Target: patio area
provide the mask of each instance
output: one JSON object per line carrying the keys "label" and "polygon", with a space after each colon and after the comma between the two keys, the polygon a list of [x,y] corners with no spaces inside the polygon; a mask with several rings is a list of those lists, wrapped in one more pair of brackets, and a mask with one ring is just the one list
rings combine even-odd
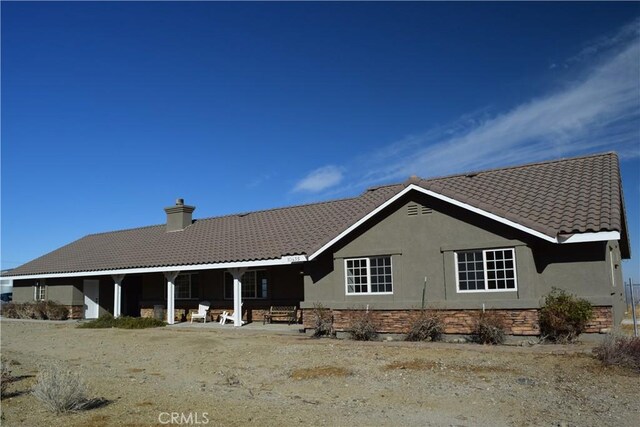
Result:
{"label": "patio area", "polygon": [[227,322],[224,326],[218,322],[207,321],[205,324],[201,321],[193,322],[182,322],[166,326],[170,328],[181,329],[201,329],[240,330],[261,331],[282,334],[288,334],[295,335],[303,333],[303,326],[300,324],[292,324],[290,325],[284,322],[280,323],[270,323],[264,324],[261,322],[251,322],[235,328],[233,322]]}

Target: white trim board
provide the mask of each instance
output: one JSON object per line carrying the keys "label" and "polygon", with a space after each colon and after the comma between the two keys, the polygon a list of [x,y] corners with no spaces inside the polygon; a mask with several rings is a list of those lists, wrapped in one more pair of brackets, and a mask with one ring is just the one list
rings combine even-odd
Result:
{"label": "white trim board", "polygon": [[552,243],[560,244],[601,241],[616,240],[620,240],[620,233],[616,231],[584,233],[577,233],[572,235],[550,236],[484,210],[475,207],[457,200],[423,188],[414,184],[411,184],[403,190],[391,198],[334,238],[308,257],[309,262],[314,259],[323,252],[391,204],[412,190],[425,194],[486,217]]}
{"label": "white trim board", "polygon": [[276,259],[249,261],[230,262],[224,263],[198,264],[158,267],[133,268],[129,269],[119,269],[62,273],[57,273],[39,274],[16,276],[11,276],[11,279],[16,280],[39,278],[54,278],[81,277],[126,274],[131,274],[180,271],[192,271],[214,269],[243,268],[296,264],[307,261],[307,257],[303,255],[292,255]]}

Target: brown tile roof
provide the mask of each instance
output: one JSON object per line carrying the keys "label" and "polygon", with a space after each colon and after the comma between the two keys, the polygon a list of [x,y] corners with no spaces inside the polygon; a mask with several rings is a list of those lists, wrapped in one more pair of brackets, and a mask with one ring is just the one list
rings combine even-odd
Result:
{"label": "brown tile roof", "polygon": [[419,185],[430,190],[476,207],[553,237],[560,234],[622,230],[621,181],[617,156],[614,152],[582,157],[544,162],[420,181]]}
{"label": "brown tile roof", "polygon": [[89,235],[12,270],[11,275],[27,275],[229,262],[279,258],[286,255],[303,254],[310,255],[412,183],[518,223],[552,237],[562,233],[616,230],[625,233],[618,160],[614,152],[597,155],[425,180],[413,179],[405,183],[373,188],[354,198],[196,220],[192,225],[180,232],[166,232],[165,224],[127,230]]}

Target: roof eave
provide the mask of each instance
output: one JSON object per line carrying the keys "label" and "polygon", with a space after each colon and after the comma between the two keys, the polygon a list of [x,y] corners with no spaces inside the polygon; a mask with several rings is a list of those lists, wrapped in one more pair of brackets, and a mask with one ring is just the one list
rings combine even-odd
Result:
{"label": "roof eave", "polygon": [[280,258],[272,259],[245,261],[238,261],[218,263],[177,265],[171,266],[149,267],[125,268],[102,270],[94,270],[67,272],[45,273],[41,273],[11,276],[1,276],[4,278],[15,280],[57,278],[102,276],[126,274],[134,274],[183,271],[193,271],[215,269],[244,268],[250,268],[272,266],[296,264],[307,261],[306,255],[288,255]]}

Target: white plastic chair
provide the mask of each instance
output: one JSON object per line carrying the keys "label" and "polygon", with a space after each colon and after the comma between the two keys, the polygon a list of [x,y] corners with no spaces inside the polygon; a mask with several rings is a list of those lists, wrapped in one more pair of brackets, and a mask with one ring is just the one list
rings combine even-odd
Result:
{"label": "white plastic chair", "polygon": [[[228,311],[223,311],[221,315],[220,316],[220,321],[219,323],[223,325],[227,323],[225,322],[228,320],[234,321],[235,319],[235,312],[232,312],[230,315]],[[242,320],[241,319],[241,324],[245,324],[246,322]],[[241,308],[242,306],[244,304],[241,304]]]}
{"label": "white plastic chair", "polygon": [[204,323],[206,323],[207,314],[210,306],[210,304],[208,301],[204,301],[199,304],[198,311],[197,313],[192,313],[191,316],[191,322],[192,324],[194,319],[203,319]]}

